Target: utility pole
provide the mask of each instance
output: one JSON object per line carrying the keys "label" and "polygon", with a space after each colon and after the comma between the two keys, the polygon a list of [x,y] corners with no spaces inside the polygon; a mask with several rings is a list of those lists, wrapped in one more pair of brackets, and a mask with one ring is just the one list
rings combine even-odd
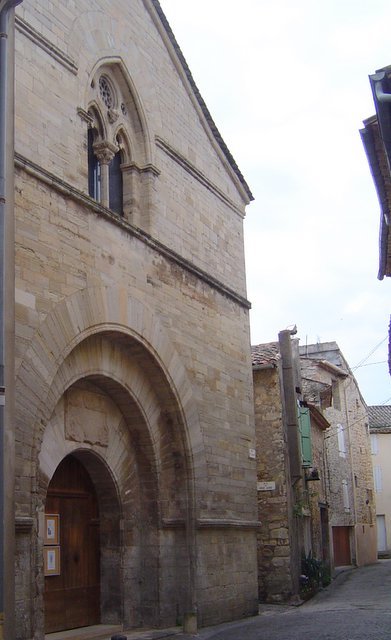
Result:
{"label": "utility pole", "polygon": [[10,60],[13,65],[13,55],[9,56],[9,40],[11,20],[14,8],[23,0],[1,0],[0,5],[0,529],[0,640],[13,637],[14,601],[14,573],[13,569],[14,559],[13,485],[14,471],[14,446],[10,434],[11,426],[6,424],[5,416],[7,415],[6,402],[8,398],[6,392],[6,382],[9,378],[6,372],[6,321],[5,304],[6,280],[9,276],[6,257],[8,253],[5,240],[7,234],[6,217],[9,222],[13,217],[9,207],[9,199],[13,203],[13,194],[11,189],[13,172],[13,149],[9,146],[11,141],[13,147],[13,67],[10,74]]}

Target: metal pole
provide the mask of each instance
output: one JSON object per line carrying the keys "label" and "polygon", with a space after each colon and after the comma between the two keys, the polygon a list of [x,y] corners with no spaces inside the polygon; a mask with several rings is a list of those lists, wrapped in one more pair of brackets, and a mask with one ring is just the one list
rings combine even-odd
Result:
{"label": "metal pole", "polygon": [[7,149],[8,87],[8,62],[7,58],[9,18],[11,10],[23,0],[7,0],[0,5],[0,524],[1,528],[0,535],[0,640],[4,637],[3,631],[4,625],[5,561],[4,553],[6,548],[5,533],[5,490],[4,461],[7,454],[5,450],[5,422],[4,417],[6,396],[5,383],[5,323],[4,302],[5,280],[5,220],[7,200],[6,195],[7,159]]}

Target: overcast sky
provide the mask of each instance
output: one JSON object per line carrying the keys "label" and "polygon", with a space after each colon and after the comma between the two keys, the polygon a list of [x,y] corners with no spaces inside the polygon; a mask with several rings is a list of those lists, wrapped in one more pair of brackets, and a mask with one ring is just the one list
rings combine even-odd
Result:
{"label": "overcast sky", "polygon": [[363,120],[375,113],[368,75],[391,63],[391,0],[166,0],[160,2],[204,99],[224,139],[255,196],[255,200],[247,209],[245,232],[248,296],[251,303],[251,338],[253,344],[276,340],[279,331],[297,323],[300,344],[336,341],[352,369],[362,363],[354,372],[367,404],[391,404],[391,383],[387,363],[387,335],[391,306],[391,279],[377,280],[380,208],[359,134]]}

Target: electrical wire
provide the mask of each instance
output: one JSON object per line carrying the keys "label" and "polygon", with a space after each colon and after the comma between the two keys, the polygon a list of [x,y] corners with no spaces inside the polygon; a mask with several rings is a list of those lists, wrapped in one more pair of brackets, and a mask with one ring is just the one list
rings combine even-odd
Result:
{"label": "electrical wire", "polygon": [[358,364],[354,366],[351,370],[354,371],[362,366],[377,349],[388,339],[388,335],[378,343],[370,352],[366,357],[361,360]]}

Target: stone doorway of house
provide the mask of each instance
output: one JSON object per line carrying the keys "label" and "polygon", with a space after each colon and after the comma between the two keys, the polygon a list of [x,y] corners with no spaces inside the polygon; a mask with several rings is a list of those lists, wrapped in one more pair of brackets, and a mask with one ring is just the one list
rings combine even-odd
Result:
{"label": "stone doorway of house", "polygon": [[48,489],[45,507],[45,535],[44,558],[45,580],[44,602],[45,606],[45,629],[46,633],[93,625],[100,623],[100,552],[99,529],[99,510],[97,497],[93,482],[86,468],[74,455],[68,455],[58,466],[50,483]]}

